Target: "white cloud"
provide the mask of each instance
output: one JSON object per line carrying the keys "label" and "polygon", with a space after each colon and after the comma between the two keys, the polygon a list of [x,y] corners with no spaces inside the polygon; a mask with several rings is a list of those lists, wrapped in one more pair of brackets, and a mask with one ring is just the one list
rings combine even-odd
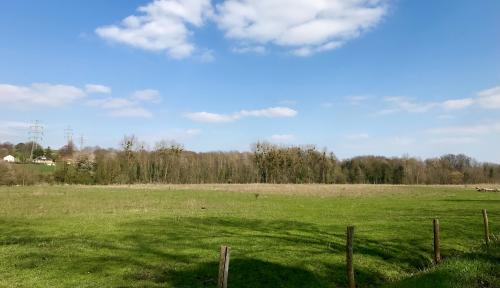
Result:
{"label": "white cloud", "polygon": [[272,135],[270,138],[271,141],[280,142],[289,142],[295,140],[295,136],[291,134],[274,134],[276,135]]}
{"label": "white cloud", "polygon": [[334,49],[339,47],[349,40],[357,37],[363,32],[377,25],[387,12],[387,0],[227,0],[218,2],[215,14],[210,0],[154,0],[153,2],[138,8],[138,15],[131,15],[122,20],[119,24],[100,27],[96,29],[96,34],[105,39],[143,49],[154,51],[165,51],[170,57],[179,59],[190,56],[196,48],[189,38],[193,33],[193,28],[201,28],[208,19],[215,21],[220,29],[224,31],[227,37],[239,41],[233,51],[239,53],[253,52],[258,53],[265,53],[269,44],[286,47],[294,54],[300,56],[308,56],[315,53]]}
{"label": "white cloud", "polygon": [[500,107],[500,86],[498,86],[493,88],[482,91],[478,93],[478,97],[477,101],[479,105],[483,108],[490,109],[499,109]]}
{"label": "white cloud", "polygon": [[96,107],[110,111],[106,115],[113,117],[127,117],[148,118],[152,118],[153,114],[148,110],[142,107],[141,106],[139,101],[136,101],[125,98],[114,98],[110,97],[108,98],[98,99],[94,99],[87,102],[87,105]]}
{"label": "white cloud", "polygon": [[457,99],[449,100],[445,101],[441,104],[444,109],[448,110],[452,110],[463,109],[473,105],[475,103],[474,99],[470,98],[465,98],[463,99]]}
{"label": "white cloud", "polygon": [[35,83],[30,86],[19,86],[7,84],[0,84],[0,104],[7,105],[11,105],[17,108],[29,108],[34,106],[55,107],[60,107],[68,104],[86,96],[85,92],[78,88],[73,86],[56,84],[40,83]]}
{"label": "white cloud", "polygon": [[157,103],[161,101],[161,96],[159,91],[152,89],[144,89],[146,90],[141,90],[135,91],[132,95],[132,99],[139,101],[145,101],[150,102]]}
{"label": "white cloud", "polygon": [[153,116],[151,112],[141,107],[132,107],[128,108],[124,108],[113,110],[108,113],[109,116],[114,117],[122,117],[143,118],[152,118]]}
{"label": "white cloud", "polygon": [[427,132],[431,134],[444,135],[463,136],[480,135],[484,135],[496,133],[500,133],[500,123],[489,123],[485,124],[471,125],[456,126],[442,127],[429,129]]}
{"label": "white cloud", "polygon": [[417,102],[407,97],[385,97],[384,101],[390,105],[390,107],[386,109],[381,110],[378,114],[387,114],[399,112],[419,113],[423,113],[428,112],[433,109],[456,110],[464,109],[471,106],[475,104],[475,100],[471,98],[455,99],[446,100],[442,102]]}
{"label": "white cloud", "polygon": [[132,107],[136,105],[136,103],[127,99],[123,98],[113,98],[109,97],[111,98],[98,99],[94,99],[87,102],[88,105],[105,109],[114,109],[127,108]]}
{"label": "white cloud", "polygon": [[231,122],[237,120],[238,120],[238,118],[233,116],[234,115],[226,115],[213,113],[205,112],[195,112],[191,113],[187,113],[185,116],[190,119],[194,121],[201,122],[210,122],[214,123],[227,122]]}
{"label": "white cloud", "polygon": [[112,90],[110,87],[102,85],[96,84],[87,84],[86,86],[85,84],[85,89],[88,94],[109,94],[113,91]]}
{"label": "white cloud", "polygon": [[203,122],[219,123],[224,122],[231,122],[239,120],[243,118],[250,117],[280,118],[291,117],[295,117],[298,113],[297,111],[290,108],[284,107],[275,107],[271,108],[257,110],[242,110],[238,112],[230,114],[221,114],[206,112],[198,112],[188,113],[184,116],[194,121]]}
{"label": "white cloud", "polygon": [[405,97],[384,97],[384,101],[390,104],[391,108],[383,110],[381,114],[384,114],[402,111],[405,112],[419,113],[426,112],[435,107],[439,105],[433,102],[427,103],[421,103],[415,102],[409,98]]}
{"label": "white cloud", "polygon": [[240,117],[246,117],[250,116],[257,117],[278,118],[283,117],[294,117],[297,115],[297,111],[290,108],[284,107],[272,107],[274,108],[270,108],[258,110],[243,110],[238,113],[242,116]]}
{"label": "white cloud", "polygon": [[[478,106],[484,109],[500,109],[500,86],[499,86],[476,93],[478,97],[472,98],[451,99],[440,102],[418,102],[406,97],[385,97],[384,101],[390,104],[389,108],[381,110],[378,114],[388,114],[398,112],[423,113],[438,108],[446,110],[459,110],[474,106]],[[453,116],[445,116],[445,118],[449,118]],[[442,119],[444,116],[440,116]]]}
{"label": "white cloud", "polygon": [[189,37],[192,33],[190,26],[201,27],[207,17],[211,15],[212,11],[210,0],[156,0],[145,6],[139,7],[138,11],[142,14],[138,16],[134,15],[126,17],[119,25],[114,25],[96,28],[96,33],[101,37],[113,41],[133,46],[134,47],[154,51],[165,51],[171,58],[180,59],[190,56],[195,51],[195,46],[190,42]]}
{"label": "white cloud", "polygon": [[355,38],[365,31],[377,25],[386,13],[387,9],[386,1],[380,0],[275,0],[227,0],[217,5],[216,21],[228,38],[236,39],[248,47],[264,47],[267,43],[290,48],[293,54],[300,56],[306,56],[319,52],[334,49],[351,39]]}
{"label": "white cloud", "polygon": [[121,98],[111,97],[88,100],[87,105],[104,109],[109,111],[106,115],[113,117],[129,117],[150,118],[154,115],[148,110],[142,106],[146,103],[158,103],[162,100],[159,91],[153,89],[137,90],[128,98]]}

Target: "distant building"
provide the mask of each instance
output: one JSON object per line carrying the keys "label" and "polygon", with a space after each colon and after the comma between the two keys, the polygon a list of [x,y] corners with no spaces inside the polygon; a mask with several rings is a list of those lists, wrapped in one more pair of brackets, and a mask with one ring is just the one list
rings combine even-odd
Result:
{"label": "distant building", "polygon": [[40,156],[36,158],[35,158],[33,162],[37,164],[42,164],[50,166],[54,166],[55,164],[53,160],[48,158],[44,156]]}
{"label": "distant building", "polygon": [[3,156],[3,160],[7,162],[12,163],[16,161],[15,157],[11,155],[8,155],[4,157]]}

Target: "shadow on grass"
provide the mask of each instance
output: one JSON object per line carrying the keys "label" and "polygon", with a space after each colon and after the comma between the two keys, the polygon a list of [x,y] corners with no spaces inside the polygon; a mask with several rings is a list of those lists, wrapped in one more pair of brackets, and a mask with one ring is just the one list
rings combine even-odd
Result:
{"label": "shadow on grass", "polygon": [[[124,224],[127,230],[134,230],[138,232],[124,237],[124,241],[131,241],[142,247],[151,247],[159,244],[155,235],[164,235],[162,243],[170,243],[183,242],[183,250],[188,251],[192,249],[210,251],[212,259],[217,259],[216,251],[220,244],[228,244],[234,248],[230,268],[230,282],[237,287],[346,287],[344,262],[345,242],[344,227],[339,225],[321,226],[298,221],[269,221],[252,219],[207,217],[203,218],[186,217],[174,223],[169,219],[141,220]],[[355,235],[355,257],[375,259],[401,269],[411,272],[427,268],[432,264],[430,254],[432,247],[416,239],[408,241],[388,241],[383,243],[365,236]],[[166,278],[168,283],[175,283],[174,287],[186,285],[191,281],[193,287],[197,287],[205,282],[210,283],[210,275],[216,275],[218,263],[202,264],[196,267],[175,272],[175,277]],[[356,265],[356,276],[359,280],[359,287],[378,287],[388,281],[379,271],[369,271],[360,265]],[[342,261],[332,263],[327,255],[341,257]],[[267,261],[266,254],[273,258],[273,263]],[[197,275],[201,278],[197,280],[188,275]],[[250,256],[258,254],[258,260]],[[307,267],[312,270],[301,269],[297,267]],[[308,271],[314,271],[314,275]],[[339,231],[334,233],[329,231]]]}
{"label": "shadow on grass", "polygon": [[[297,221],[271,221],[224,217],[188,217],[183,218],[165,218],[131,221],[120,224],[119,233],[79,236],[72,234],[53,235],[41,234],[30,222],[0,222],[0,245],[15,245],[22,248],[14,260],[16,269],[61,269],[60,274],[76,278],[90,274],[96,277],[111,277],[117,281],[115,286],[128,287],[215,287],[218,270],[218,248],[220,244],[229,244],[233,249],[230,266],[229,283],[232,287],[346,287],[344,259],[345,248],[344,227],[339,225],[319,225]],[[396,239],[381,242],[366,236],[355,234],[355,260],[363,257],[365,261],[379,261],[391,269],[401,268],[413,272],[428,268],[431,264],[430,254],[432,247],[425,241],[416,239],[403,241]],[[360,264],[356,264],[356,271],[359,287],[378,287],[389,282],[381,272],[383,268],[372,272]],[[78,246],[78,251],[71,251],[71,257],[63,256],[61,252],[73,249]],[[60,283],[54,278],[54,286]],[[436,275],[440,279],[447,275]]]}
{"label": "shadow on grass", "polygon": [[[250,258],[237,258],[230,261],[230,270],[228,283],[230,287],[294,287],[298,288],[303,287],[326,287],[317,279],[316,275],[302,268],[292,267]],[[213,261],[200,264],[190,269],[174,270],[162,269],[158,267],[152,267],[141,269],[127,276],[130,280],[151,281],[161,284],[167,283],[173,287],[215,287],[217,283],[218,262]]]}
{"label": "shadow on grass", "polygon": [[476,287],[480,288],[493,287],[500,287],[500,247],[498,244],[488,249],[484,247],[475,251],[461,255],[455,258],[450,259],[439,265],[420,273],[415,276],[403,280],[384,287],[398,288],[396,287],[407,288],[411,287],[420,288],[432,288],[436,287],[451,288],[469,288]]}

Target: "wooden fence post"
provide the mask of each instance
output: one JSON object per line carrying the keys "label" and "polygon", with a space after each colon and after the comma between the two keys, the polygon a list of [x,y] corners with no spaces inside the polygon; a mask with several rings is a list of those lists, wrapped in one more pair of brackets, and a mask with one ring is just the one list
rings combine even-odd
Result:
{"label": "wooden fence post", "polygon": [[354,230],[354,226],[348,226],[347,229],[347,234],[346,253],[347,271],[348,287],[351,288],[356,288],[355,279],[353,261],[353,244]]}
{"label": "wooden fence post", "polygon": [[438,219],[434,219],[433,221],[434,233],[434,260],[435,264],[439,264],[441,261],[440,242],[440,232],[439,221]]}
{"label": "wooden fence post", "polygon": [[483,217],[485,238],[485,242],[487,246],[489,246],[490,240],[489,224],[488,217],[486,209],[483,209],[482,211]]}
{"label": "wooden fence post", "polygon": [[218,284],[218,288],[227,288],[228,276],[229,268],[230,254],[230,250],[231,248],[227,246],[221,246],[220,255],[219,269]]}

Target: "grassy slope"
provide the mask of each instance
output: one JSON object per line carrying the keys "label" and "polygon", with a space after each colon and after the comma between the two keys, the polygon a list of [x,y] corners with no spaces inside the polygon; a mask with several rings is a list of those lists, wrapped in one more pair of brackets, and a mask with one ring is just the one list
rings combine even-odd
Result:
{"label": "grassy slope", "polygon": [[[377,187],[375,193],[371,187],[349,186],[330,186],[334,193],[323,192],[312,195],[308,191],[317,188],[302,186],[303,191],[276,193],[280,188],[266,189],[252,188],[247,191],[260,190],[258,199],[253,193],[236,193],[225,191],[207,191],[194,187],[189,190],[130,188],[56,186],[52,187],[0,187],[0,287],[213,287],[216,280],[219,244],[229,244],[232,248],[229,282],[230,287],[345,287],[344,246],[345,225],[356,224],[355,240],[356,274],[360,287],[378,287],[385,284],[394,287],[497,287],[499,255],[497,247],[489,255],[471,250],[480,245],[483,231],[481,209],[488,208],[492,231],[500,231],[499,195],[472,191],[454,187]],[[432,220],[435,216],[441,219],[442,254],[446,263],[437,269],[431,268],[432,235]],[[357,193],[355,197],[348,197],[350,188]]]}
{"label": "grassy slope", "polygon": [[53,174],[56,169],[56,167],[54,166],[50,166],[42,164],[23,164],[17,163],[13,165],[17,165],[19,167],[23,167],[28,169],[36,173],[42,174],[45,175],[49,175]]}
{"label": "grassy slope", "polygon": [[414,276],[388,286],[391,287],[411,287],[420,288],[447,287],[451,288],[488,287],[500,287],[500,246],[497,243],[488,249],[481,248],[459,256],[447,259],[442,265],[428,269]]}

